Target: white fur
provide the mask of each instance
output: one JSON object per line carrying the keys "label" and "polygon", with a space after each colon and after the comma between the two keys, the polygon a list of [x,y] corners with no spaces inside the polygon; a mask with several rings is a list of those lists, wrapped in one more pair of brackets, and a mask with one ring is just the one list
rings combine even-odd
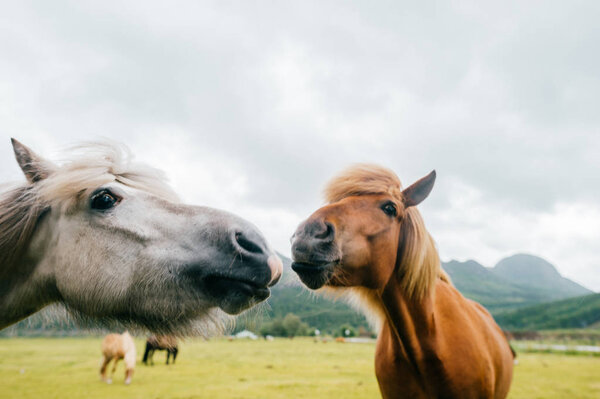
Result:
{"label": "white fur", "polygon": [[[211,334],[222,327],[223,315],[214,300],[187,285],[186,280],[178,277],[182,267],[193,264],[216,268],[211,258],[222,256],[225,250],[224,240],[236,229],[257,231],[249,223],[234,215],[214,209],[180,204],[161,172],[153,168],[133,162],[130,153],[122,147],[105,142],[76,148],[69,161],[58,166],[39,157],[17,141],[14,153],[30,182],[0,194],[0,329],[54,302],[61,302],[80,320],[99,320],[110,326],[112,322],[166,332]],[[120,203],[108,212],[98,212],[90,209],[90,195],[99,188],[104,188],[121,197]],[[221,263],[230,264],[237,254]]]}

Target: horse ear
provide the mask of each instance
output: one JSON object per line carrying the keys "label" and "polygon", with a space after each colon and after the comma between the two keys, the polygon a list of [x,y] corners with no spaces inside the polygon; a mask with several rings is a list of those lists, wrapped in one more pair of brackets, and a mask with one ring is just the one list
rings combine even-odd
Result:
{"label": "horse ear", "polygon": [[27,179],[31,183],[35,183],[48,177],[52,173],[55,168],[53,164],[37,155],[32,150],[12,137],[11,140],[16,159]]}
{"label": "horse ear", "polygon": [[417,205],[427,198],[433,188],[436,177],[436,171],[434,170],[426,176],[420,179],[407,188],[402,191],[403,196],[404,200],[404,204],[406,208]]}

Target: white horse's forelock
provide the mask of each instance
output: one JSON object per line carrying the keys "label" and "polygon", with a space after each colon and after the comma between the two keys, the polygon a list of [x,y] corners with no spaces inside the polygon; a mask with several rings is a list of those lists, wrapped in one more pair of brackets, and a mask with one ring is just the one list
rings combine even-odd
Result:
{"label": "white horse's forelock", "polygon": [[178,197],[168,184],[165,174],[160,170],[141,163],[134,162],[130,151],[126,146],[110,141],[84,143],[65,151],[66,161],[58,165],[47,163],[54,169],[48,172],[48,177],[42,181],[14,186],[5,185],[5,189],[0,195],[0,273],[10,267],[29,242],[39,218],[49,206],[58,206],[64,209],[71,208],[97,188],[112,182],[117,182],[129,187],[152,194],[160,198],[178,203]]}
{"label": "white horse's forelock", "polygon": [[60,202],[70,205],[93,190],[103,185],[115,182],[146,192],[170,201],[177,202],[178,198],[167,182],[165,174],[160,170],[144,164],[135,162],[129,149],[123,145],[108,141],[89,142],[71,148],[67,153],[70,157],[53,171],[48,178],[40,182],[39,192],[42,199],[51,203]]}

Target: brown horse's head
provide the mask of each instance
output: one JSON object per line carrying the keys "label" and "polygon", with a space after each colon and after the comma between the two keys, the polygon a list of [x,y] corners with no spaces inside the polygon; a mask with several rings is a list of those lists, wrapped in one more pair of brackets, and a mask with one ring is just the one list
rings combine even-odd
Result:
{"label": "brown horse's head", "polygon": [[[424,281],[435,277],[439,262],[433,241],[425,229],[421,218],[415,206],[425,199],[432,189],[436,176],[434,171],[402,191],[398,177],[390,170],[375,165],[357,165],[348,169],[331,181],[325,190],[326,198],[329,204],[319,209],[298,227],[292,238],[292,254],[294,262],[292,266],[305,285],[312,289],[317,289],[325,285],[336,287],[354,287],[359,286],[375,289],[383,288],[396,270],[409,293],[417,294],[426,289]],[[428,267],[428,263],[438,262],[436,266]],[[424,265],[415,269],[415,263]]]}

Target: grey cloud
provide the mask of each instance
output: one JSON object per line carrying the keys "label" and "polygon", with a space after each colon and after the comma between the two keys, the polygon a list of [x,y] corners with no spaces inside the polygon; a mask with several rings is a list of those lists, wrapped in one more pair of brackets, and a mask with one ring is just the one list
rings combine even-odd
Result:
{"label": "grey cloud", "polygon": [[[595,48],[600,39],[596,2],[549,2],[539,3],[505,2],[501,5],[410,2],[275,2],[199,3],[183,1],[167,5],[157,2],[84,4],[80,2],[19,2],[6,7],[0,18],[5,33],[0,34],[0,47],[4,60],[0,67],[0,128],[4,143],[0,145],[0,178],[16,176],[6,138],[12,135],[43,151],[83,139],[107,136],[143,149],[145,142],[159,139],[147,130],[176,131],[169,139],[197,148],[197,157],[210,154],[222,161],[205,168],[236,168],[250,182],[243,201],[256,207],[286,209],[303,216],[320,204],[320,189],[331,175],[353,161],[379,162],[395,169],[406,185],[435,168],[440,179],[426,209],[452,212],[450,197],[466,187],[475,187],[481,194],[480,200],[499,212],[510,210],[534,217],[552,211],[558,203],[597,203],[600,198],[598,112],[600,56]],[[452,229],[459,221],[436,223],[436,228]]]}

